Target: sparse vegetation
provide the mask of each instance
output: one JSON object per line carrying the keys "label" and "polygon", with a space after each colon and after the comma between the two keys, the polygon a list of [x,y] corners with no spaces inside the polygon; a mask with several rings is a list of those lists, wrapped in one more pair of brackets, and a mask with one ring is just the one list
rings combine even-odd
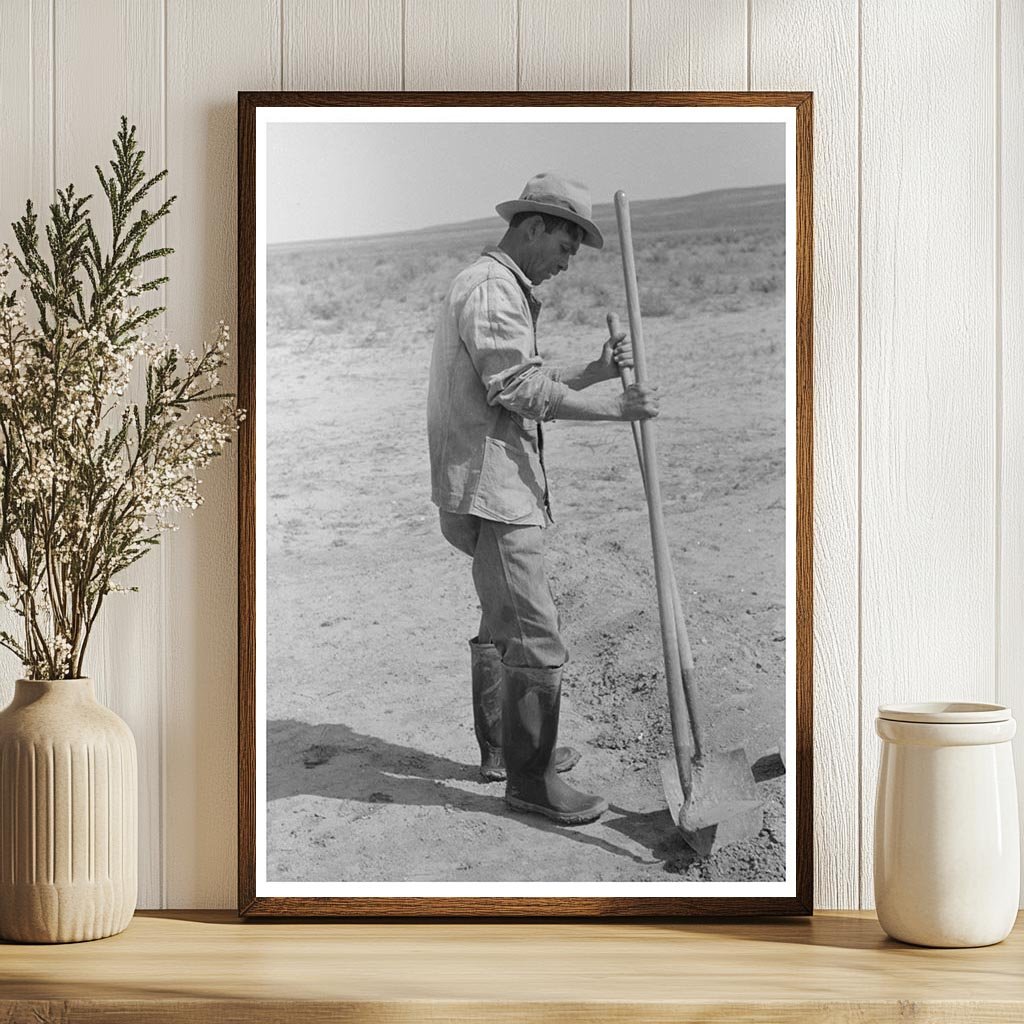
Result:
{"label": "sparse vegetation", "polygon": [[782,275],[774,273],[770,274],[756,275],[750,278],[750,289],[754,291],[758,291],[766,293],[778,291],[782,285],[783,281]]}
{"label": "sparse vegetation", "polygon": [[[368,338],[405,345],[430,330],[433,313],[455,273],[500,236],[501,224],[497,222],[445,229],[442,242],[433,231],[271,248],[268,313],[272,341],[283,332],[331,334],[337,343],[366,348]],[[652,317],[687,316],[705,311],[736,310],[782,301],[785,261],[781,237],[784,207],[780,185],[776,201],[764,202],[763,190],[753,190],[748,210],[740,197],[717,212],[704,197],[634,203],[634,220],[644,241],[636,249],[644,315]],[[571,272],[559,276],[538,289],[546,319],[601,329],[607,311],[624,308],[622,273],[613,215],[599,207],[595,214],[606,230],[606,247],[600,251],[584,248]],[[735,221],[726,227],[716,224],[717,218]]]}
{"label": "sparse vegetation", "polygon": [[664,317],[674,315],[675,307],[670,295],[666,290],[659,288],[649,288],[641,288],[640,297],[640,304],[642,315],[649,317]]}

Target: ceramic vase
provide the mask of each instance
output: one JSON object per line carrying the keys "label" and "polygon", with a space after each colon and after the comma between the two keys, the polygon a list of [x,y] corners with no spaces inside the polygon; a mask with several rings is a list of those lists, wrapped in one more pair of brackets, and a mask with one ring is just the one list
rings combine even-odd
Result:
{"label": "ceramic vase", "polygon": [[1016,724],[1006,706],[960,702],[880,706],[876,726],[882,747],[875,816],[874,891],[879,924],[891,937],[907,943],[935,947],[969,947],[993,944],[1005,938],[1013,927],[1019,902],[1019,848],[1018,809],[1011,746]]}
{"label": "ceramic vase", "polygon": [[130,729],[119,717],[96,701],[92,679],[17,680],[12,703],[0,713],[0,938],[22,942],[53,943],[98,939],[122,931],[131,920],[137,897],[137,763],[135,743]]}

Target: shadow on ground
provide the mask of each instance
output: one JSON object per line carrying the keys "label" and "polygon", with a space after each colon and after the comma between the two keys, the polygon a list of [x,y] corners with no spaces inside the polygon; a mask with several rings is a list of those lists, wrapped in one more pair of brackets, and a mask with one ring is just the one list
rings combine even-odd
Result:
{"label": "shadow on ground", "polygon": [[633,842],[651,851],[653,862],[664,863],[665,871],[675,874],[682,874],[700,861],[700,857],[686,844],[672,820],[666,807],[648,811],[632,811],[613,804],[609,807],[611,814],[605,820],[606,826],[623,834]]}
{"label": "shadow on ground", "polygon": [[[476,767],[358,732],[343,724],[311,724],[293,720],[274,720],[267,724],[267,802],[303,795],[366,803],[440,807],[453,811],[482,813],[516,820],[542,832],[555,833],[569,841],[593,846],[643,865],[661,863],[665,854],[644,858],[601,837],[555,824],[537,815],[512,813],[505,805],[503,783],[492,783],[487,794],[447,783],[481,783]],[[644,847],[664,846],[664,837],[647,815],[616,808],[600,822]]]}

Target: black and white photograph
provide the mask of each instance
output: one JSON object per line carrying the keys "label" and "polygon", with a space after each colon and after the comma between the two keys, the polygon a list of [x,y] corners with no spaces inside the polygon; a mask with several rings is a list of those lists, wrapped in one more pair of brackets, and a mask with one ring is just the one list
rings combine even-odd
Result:
{"label": "black and white photograph", "polygon": [[256,157],[255,533],[256,895],[324,897],[777,897],[794,895],[796,534],[794,113],[790,108],[439,108],[271,108],[258,110]]}

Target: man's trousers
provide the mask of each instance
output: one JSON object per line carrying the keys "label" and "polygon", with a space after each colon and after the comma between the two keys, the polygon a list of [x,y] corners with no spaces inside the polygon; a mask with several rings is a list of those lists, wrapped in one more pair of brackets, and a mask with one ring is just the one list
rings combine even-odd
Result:
{"label": "man's trousers", "polygon": [[500,523],[471,515],[451,513],[441,510],[440,515],[441,532],[449,543],[472,558],[472,574],[481,609],[479,643],[492,643],[498,648],[504,664],[512,667],[559,668],[567,661],[567,654],[560,637],[558,615],[548,583],[543,555],[542,527]]}

